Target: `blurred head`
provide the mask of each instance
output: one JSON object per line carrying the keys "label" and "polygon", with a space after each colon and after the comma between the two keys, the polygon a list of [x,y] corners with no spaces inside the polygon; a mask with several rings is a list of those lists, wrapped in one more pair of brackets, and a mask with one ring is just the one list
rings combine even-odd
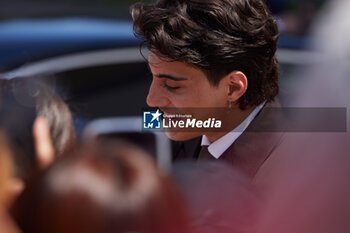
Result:
{"label": "blurred head", "polygon": [[14,79],[10,80],[0,80],[0,126],[8,140],[9,145],[14,161],[16,173],[19,178],[26,180],[33,171],[45,165],[46,166],[51,162],[55,156],[59,156],[73,147],[75,139],[71,114],[65,103],[47,87],[43,85],[27,79]]}
{"label": "blurred head", "polygon": [[144,151],[124,143],[110,145],[112,144],[93,145],[81,150],[74,155],[64,157],[47,170],[35,183],[26,190],[18,200],[14,209],[14,215],[21,229],[25,232],[77,233],[75,232],[96,233],[111,232],[115,233],[130,232],[155,233],[189,232],[187,224],[186,214],[182,204],[170,181],[158,171],[152,161]]}

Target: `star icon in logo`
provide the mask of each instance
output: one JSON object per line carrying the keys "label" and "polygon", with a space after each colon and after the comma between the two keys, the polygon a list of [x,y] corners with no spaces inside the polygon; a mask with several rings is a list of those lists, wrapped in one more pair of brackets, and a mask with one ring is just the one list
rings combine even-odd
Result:
{"label": "star icon in logo", "polygon": [[153,117],[151,121],[152,122],[157,119],[158,121],[159,116],[163,115],[159,112],[159,108],[156,112],[157,113],[153,113],[151,114]]}

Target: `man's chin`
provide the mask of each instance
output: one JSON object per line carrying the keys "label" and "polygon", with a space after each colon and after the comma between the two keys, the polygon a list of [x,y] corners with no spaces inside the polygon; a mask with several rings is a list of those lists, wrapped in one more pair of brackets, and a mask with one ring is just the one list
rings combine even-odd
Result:
{"label": "man's chin", "polygon": [[172,131],[167,131],[165,132],[168,138],[174,141],[184,141],[192,139],[198,137],[202,135],[202,133],[198,132],[182,132],[176,131],[178,132]]}

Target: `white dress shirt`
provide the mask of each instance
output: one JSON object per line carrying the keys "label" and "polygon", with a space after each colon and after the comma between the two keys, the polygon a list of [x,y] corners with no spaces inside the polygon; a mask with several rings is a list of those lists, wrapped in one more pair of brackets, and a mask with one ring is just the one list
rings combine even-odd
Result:
{"label": "white dress shirt", "polygon": [[223,136],[212,143],[209,140],[204,134],[202,137],[201,146],[208,146],[208,150],[211,155],[217,159],[225,152],[246,129],[252,121],[264,106],[265,102],[255,108],[244,121],[231,131]]}

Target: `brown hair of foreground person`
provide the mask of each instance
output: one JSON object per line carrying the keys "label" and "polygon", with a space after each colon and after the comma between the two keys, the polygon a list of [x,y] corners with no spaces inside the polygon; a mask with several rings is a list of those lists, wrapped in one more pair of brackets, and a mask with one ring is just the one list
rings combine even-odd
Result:
{"label": "brown hair of foreground person", "polygon": [[[0,127],[7,139],[15,167],[16,176],[25,181],[39,168],[43,168],[40,162],[42,157],[48,157],[47,155],[43,156],[40,149],[46,140],[51,141],[49,157],[51,162],[56,157],[58,157],[65,153],[74,149],[75,143],[75,133],[71,113],[65,102],[52,90],[44,84],[27,78],[15,78],[10,80],[0,79]],[[47,122],[46,127],[37,127],[39,118],[44,118]],[[47,131],[46,138],[38,137],[38,133],[40,135]],[[43,148],[47,148],[46,144]]]}
{"label": "brown hair of foreground person", "polygon": [[117,144],[91,145],[78,151],[75,155],[65,156],[51,167],[24,192],[13,208],[13,215],[19,226],[24,233],[75,233],[79,232],[90,233],[185,233],[190,232],[184,207],[180,199],[170,181],[156,169],[156,167],[145,152],[133,146],[121,142]]}

